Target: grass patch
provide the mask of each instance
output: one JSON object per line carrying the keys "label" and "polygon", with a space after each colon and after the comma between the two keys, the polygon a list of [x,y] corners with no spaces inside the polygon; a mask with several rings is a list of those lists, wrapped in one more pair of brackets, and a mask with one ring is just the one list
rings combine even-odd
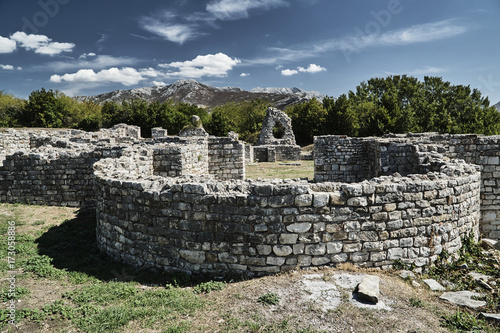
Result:
{"label": "grass patch", "polygon": [[200,293],[211,293],[209,292],[214,291],[223,290],[226,286],[226,282],[222,281],[207,281],[209,282],[204,282],[194,287],[194,292],[199,294]]}
{"label": "grass patch", "polygon": [[275,305],[279,304],[280,299],[278,294],[269,292],[263,295],[258,298],[258,302],[259,302],[265,305]]}

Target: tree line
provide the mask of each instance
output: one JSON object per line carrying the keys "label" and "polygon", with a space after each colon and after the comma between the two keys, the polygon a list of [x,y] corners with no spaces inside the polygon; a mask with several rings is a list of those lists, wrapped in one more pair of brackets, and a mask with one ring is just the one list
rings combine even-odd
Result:
{"label": "tree line", "polygon": [[[388,133],[427,132],[454,133],[473,133],[489,135],[500,134],[500,114],[478,90],[462,85],[454,85],[437,77],[425,77],[423,81],[407,76],[389,76],[385,78],[373,78],[358,85],[356,89],[336,98],[326,97],[321,101],[315,99],[286,108],[285,112],[290,116],[297,142],[302,145],[311,144],[315,135],[343,134],[350,136],[377,136]],[[21,100],[11,95],[0,92],[0,127],[30,127],[75,128],[87,130],[96,130],[122,123],[140,126],[144,137],[150,136],[151,127],[163,127],[171,134],[175,135],[188,124],[192,115],[198,115],[209,134],[225,137],[230,130],[238,133],[241,139],[251,143],[256,142],[269,103],[264,100],[258,100],[224,104],[209,110],[185,103],[176,103],[170,100],[163,103],[140,100],[125,101],[121,103],[109,102],[100,104],[89,101],[79,102],[57,91],[42,89],[31,93],[28,100]]]}

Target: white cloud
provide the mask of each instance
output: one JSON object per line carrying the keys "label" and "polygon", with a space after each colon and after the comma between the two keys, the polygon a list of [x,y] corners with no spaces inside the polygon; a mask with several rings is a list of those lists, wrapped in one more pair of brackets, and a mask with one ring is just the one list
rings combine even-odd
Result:
{"label": "white cloud", "polygon": [[253,59],[245,61],[244,65],[269,65],[284,62],[296,61],[314,58],[319,55],[335,51],[342,51],[346,57],[353,53],[359,52],[370,47],[408,45],[413,44],[431,42],[454,37],[467,32],[468,28],[464,26],[457,24],[455,20],[446,20],[438,22],[416,25],[379,34],[362,34],[361,31],[357,34],[326,40],[322,40],[287,48],[279,48],[275,47],[267,49],[272,56]]}
{"label": "white cloud", "polygon": [[47,45],[39,48],[35,50],[35,53],[53,56],[64,52],[72,52],[73,48],[74,48],[75,44],[71,43],[66,43],[52,42]]}
{"label": "white cloud", "polygon": [[0,69],[7,70],[14,70],[14,66],[10,65],[4,65],[0,64]]}
{"label": "white cloud", "polygon": [[8,38],[7,38],[0,36],[0,54],[5,53],[11,53],[15,51],[17,47],[17,45],[15,41]]}
{"label": "white cloud", "polygon": [[182,62],[171,62],[173,63],[158,65],[162,68],[175,69],[174,71],[168,72],[165,74],[171,77],[200,78],[204,76],[209,76],[222,77],[227,75],[230,70],[241,62],[239,59],[232,58],[223,53],[216,53],[218,54],[199,55],[195,59]]}
{"label": "white cloud", "polygon": [[404,75],[404,74],[412,76],[421,76],[432,75],[446,72],[449,70],[448,69],[440,67],[428,66],[426,66],[422,68],[419,68],[405,72],[399,72],[401,73],[387,71],[383,74],[388,75]]}
{"label": "white cloud", "polygon": [[167,84],[165,82],[161,81],[152,81],[151,83],[155,86],[166,86]]}
{"label": "white cloud", "polygon": [[155,17],[144,17],[140,19],[140,24],[143,29],[175,43],[182,44],[198,36],[200,34],[195,30],[196,25],[180,23],[173,22],[177,19],[177,15],[172,12],[166,11],[159,16]]}
{"label": "white cloud", "polygon": [[84,53],[78,58],[81,59],[85,59],[89,57],[93,57],[98,56],[95,53],[91,52],[89,53]]}
{"label": "white cloud", "polygon": [[[323,71],[326,71],[326,68],[320,66],[315,64],[310,64],[309,67],[305,68],[300,66],[295,69],[287,69],[281,70],[281,75],[286,76],[290,76],[297,75],[299,72],[316,73]],[[278,70],[284,66],[281,66],[281,65],[276,67],[277,71]]]}
{"label": "white cloud", "polygon": [[273,8],[287,5],[287,2],[283,0],[215,0],[206,5],[206,10],[213,15],[218,19],[223,20],[235,20],[243,18],[247,18],[249,15],[249,10],[258,9],[265,9],[267,10]]}
{"label": "white cloud", "polygon": [[73,48],[75,47],[75,43],[68,43],[52,42],[52,39],[44,35],[28,34],[19,31],[10,36],[10,39],[16,43],[20,44],[21,47],[27,50],[34,50],[35,53],[53,56],[60,54],[64,52],[72,52]]}
{"label": "white cloud", "polygon": [[93,82],[104,83],[120,83],[126,86],[136,85],[145,78],[148,74],[129,67],[122,68],[120,69],[115,67],[113,68],[107,69],[96,72],[91,69],[82,69],[77,72],[72,74],[56,75],[52,75],[50,79],[51,82],[60,83],[64,81],[66,82],[85,83]]}
{"label": "white cloud", "polygon": [[298,71],[293,69],[285,69],[281,71],[281,75],[286,76],[290,76],[298,74]]}
{"label": "white cloud", "polygon": [[246,77],[251,75],[248,73],[242,73],[241,72],[240,77]]}
{"label": "white cloud", "polygon": [[57,61],[51,62],[35,67],[35,68],[44,69],[44,70],[49,69],[55,72],[60,72],[83,68],[90,69],[99,70],[112,67],[131,66],[137,63],[139,61],[137,59],[128,57],[117,57],[106,55],[99,55],[93,56],[89,59],[88,55],[83,59],[81,55],[78,60],[61,61]]}
{"label": "white cloud", "polygon": [[20,46],[28,50],[35,50],[41,47],[45,46],[49,44],[50,40],[47,36],[43,35],[39,35],[33,34],[28,35],[24,32],[19,31],[10,36],[10,38],[20,44]]}
{"label": "white cloud", "polygon": [[315,64],[310,64],[308,68],[298,67],[298,71],[303,72],[313,73],[317,73],[322,71],[326,71],[326,68],[320,66]]}

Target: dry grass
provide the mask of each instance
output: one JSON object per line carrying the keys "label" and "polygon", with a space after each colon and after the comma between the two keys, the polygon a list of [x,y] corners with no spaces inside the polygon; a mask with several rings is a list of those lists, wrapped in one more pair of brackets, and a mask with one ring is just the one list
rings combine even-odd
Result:
{"label": "dry grass", "polygon": [[[443,315],[454,313],[456,308],[438,299],[439,294],[430,291],[422,285],[416,288],[392,272],[368,270],[349,264],[345,264],[335,268],[326,268],[311,270],[303,270],[244,281],[230,281],[223,290],[218,290],[203,294],[193,294],[195,282],[183,283],[171,290],[177,295],[170,310],[167,305],[148,310],[152,313],[134,318],[119,327],[116,332],[331,332],[449,332],[441,324]],[[22,274],[17,281],[18,286],[29,289],[30,293],[22,298],[19,306],[28,309],[41,309],[58,301],[72,307],[78,307],[62,294],[69,292],[81,292],[86,286],[90,292],[99,293],[98,287],[113,279],[102,276],[112,276],[111,271],[126,271],[137,277],[137,293],[127,298],[118,300],[112,298],[99,305],[103,311],[112,307],[127,307],[125,311],[140,311],[143,307],[135,305],[147,291],[165,291],[165,281],[156,286],[149,286],[151,281],[123,266],[118,266],[95,256],[94,241],[90,238],[79,244],[91,244],[87,249],[65,250],[65,261],[58,261],[58,268],[66,269],[69,274],[83,272],[89,275],[89,279],[82,282],[75,282],[68,278],[42,278],[28,274]],[[355,275],[372,274],[380,276],[381,299],[393,310],[369,310],[357,307],[348,301],[353,290],[341,290],[343,302],[334,310],[324,311],[311,299],[303,284],[304,275],[319,274],[322,281],[330,281],[333,275],[344,272]],[[62,232],[62,237],[50,238],[57,242],[74,242],[83,234],[71,232],[79,222],[75,209],[0,204],[0,225],[9,220],[16,220],[18,234],[28,234],[38,238],[34,243],[40,245],[38,241],[58,231]],[[97,330],[79,328],[77,319],[64,318],[58,312],[41,319],[24,318],[15,330],[10,327],[12,332],[92,332]],[[93,256],[92,265],[98,263],[101,270],[94,274],[89,268],[69,265],[73,261],[81,262],[77,251],[83,251],[89,256]],[[258,302],[258,298],[267,293],[279,294],[279,305],[266,305]],[[181,309],[174,302],[182,302],[185,296],[190,308]],[[84,318],[89,322],[96,320],[95,315]],[[92,237],[93,232],[89,232],[85,237]],[[126,282],[117,282],[118,287]],[[109,317],[111,322],[117,317]],[[92,225],[83,224],[86,228]]]}

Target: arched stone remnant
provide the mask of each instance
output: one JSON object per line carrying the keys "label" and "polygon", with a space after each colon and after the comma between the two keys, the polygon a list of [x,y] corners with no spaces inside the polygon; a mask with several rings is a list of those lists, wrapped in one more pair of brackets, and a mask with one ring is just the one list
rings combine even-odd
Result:
{"label": "arched stone remnant", "polygon": [[267,110],[263,123],[261,132],[254,148],[254,159],[263,162],[270,162],[286,160],[300,160],[300,147],[296,143],[293,131],[290,117],[283,112],[275,108],[269,107]]}

